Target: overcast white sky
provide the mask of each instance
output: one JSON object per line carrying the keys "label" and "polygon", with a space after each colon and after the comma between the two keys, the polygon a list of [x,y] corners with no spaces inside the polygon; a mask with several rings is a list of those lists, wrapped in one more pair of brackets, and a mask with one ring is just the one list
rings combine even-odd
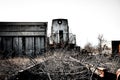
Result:
{"label": "overcast white sky", "polygon": [[99,34],[103,34],[105,39],[109,41],[114,40],[120,40],[120,0],[0,0],[0,21],[22,21],[43,22],[48,22],[48,34],[50,33],[51,23],[52,19],[61,18],[63,18],[68,19],[69,23],[70,32],[76,34],[77,40],[77,44],[81,46],[82,48],[87,42],[91,42],[94,45],[98,44],[97,43],[97,37]]}

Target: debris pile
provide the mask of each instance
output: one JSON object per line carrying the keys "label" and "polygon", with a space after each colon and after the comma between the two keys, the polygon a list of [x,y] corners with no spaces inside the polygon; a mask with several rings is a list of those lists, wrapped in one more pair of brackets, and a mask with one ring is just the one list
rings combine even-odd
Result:
{"label": "debris pile", "polygon": [[[59,51],[53,51],[53,53],[51,53],[46,56],[43,55],[43,57],[36,59],[34,59],[30,58],[24,65],[23,63],[18,65],[16,62],[7,61],[11,63],[11,65],[10,67],[10,65],[7,67],[3,68],[3,72],[5,73],[5,71],[7,76],[7,74],[11,77],[8,79],[5,80],[72,80],[97,80],[98,76],[94,74],[97,67],[103,67],[107,69],[108,69],[109,72],[114,73],[115,73],[118,68],[119,68],[120,64],[119,65],[120,59],[120,57],[119,56],[113,57],[107,57],[103,55],[86,55],[78,53],[73,52]],[[3,63],[4,66],[9,64],[5,63],[5,64]],[[23,65],[25,66],[22,66]]]}
{"label": "debris pile", "polygon": [[[33,67],[22,72],[20,72],[15,76],[10,78],[12,79],[9,80],[15,80],[13,79],[22,80],[33,80],[33,78],[34,76],[34,80],[42,80],[40,79],[47,80],[72,80],[70,79],[74,80],[78,80],[76,79],[83,80],[90,80],[90,78],[91,74],[92,74],[90,70],[86,68],[87,67],[78,62],[71,60],[69,55],[61,54],[56,54],[52,56],[52,57],[45,61],[41,63],[36,65]],[[28,77],[25,76],[30,76]],[[30,78],[31,76],[32,78]]]}

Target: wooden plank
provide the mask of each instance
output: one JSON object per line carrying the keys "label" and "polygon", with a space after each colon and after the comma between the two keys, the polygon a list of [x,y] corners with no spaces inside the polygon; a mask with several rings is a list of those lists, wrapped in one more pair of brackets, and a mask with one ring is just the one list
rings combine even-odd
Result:
{"label": "wooden plank", "polygon": [[11,25],[15,26],[16,25],[36,25],[47,26],[48,22],[0,22],[0,26],[3,25]]}
{"label": "wooden plank", "polygon": [[0,36],[46,36],[45,32],[0,32]]}
{"label": "wooden plank", "polygon": [[10,37],[5,37],[3,38],[4,50],[6,50],[8,51],[12,49],[12,38]]}
{"label": "wooden plank", "polygon": [[31,56],[35,55],[34,54],[34,37],[25,37],[25,47],[26,55]]}
{"label": "wooden plank", "polygon": [[22,43],[23,45],[22,41],[22,37],[14,37],[13,40],[13,50],[15,51],[15,55],[20,56],[23,54],[22,51],[23,47],[22,49]]}
{"label": "wooden plank", "polygon": [[40,40],[42,40],[40,38],[42,37],[35,37],[35,54],[38,55],[40,54],[41,44]]}
{"label": "wooden plank", "polygon": [[13,49],[17,56],[19,48],[18,47],[19,43],[18,45],[18,37],[14,37],[13,40]]}
{"label": "wooden plank", "polygon": [[4,26],[0,26],[0,32],[10,32],[8,31],[13,32],[26,32],[24,31],[31,32],[29,31],[37,32],[41,31],[41,32],[46,30],[46,27],[42,26],[22,26],[16,25],[18,26],[14,25],[16,26],[6,26],[2,25]]}
{"label": "wooden plank", "polygon": [[45,38],[43,37],[41,37],[41,49],[44,49],[45,47],[45,43],[44,45],[45,41]]}
{"label": "wooden plank", "polygon": [[22,37],[19,37],[18,39],[19,51],[18,53],[21,54],[23,54],[23,49],[22,46],[23,48],[22,44],[23,45],[22,41]]}
{"label": "wooden plank", "polygon": [[13,49],[12,48],[12,37],[3,37],[2,43],[3,45],[2,46],[4,52],[5,50],[5,56],[12,56]]}

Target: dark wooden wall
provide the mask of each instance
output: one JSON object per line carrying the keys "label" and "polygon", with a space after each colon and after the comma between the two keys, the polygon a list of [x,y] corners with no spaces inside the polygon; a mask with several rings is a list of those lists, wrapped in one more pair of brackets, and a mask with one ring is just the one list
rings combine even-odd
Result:
{"label": "dark wooden wall", "polygon": [[113,56],[117,54],[119,54],[120,56],[120,52],[118,51],[120,51],[119,44],[120,46],[120,41],[112,41],[112,50]]}
{"label": "dark wooden wall", "polygon": [[20,22],[0,22],[0,53],[3,54],[3,55],[8,57],[13,56],[35,56],[41,54],[46,50],[47,42],[46,43],[47,35],[47,23],[45,22],[25,22],[27,23],[23,22],[24,23]]}

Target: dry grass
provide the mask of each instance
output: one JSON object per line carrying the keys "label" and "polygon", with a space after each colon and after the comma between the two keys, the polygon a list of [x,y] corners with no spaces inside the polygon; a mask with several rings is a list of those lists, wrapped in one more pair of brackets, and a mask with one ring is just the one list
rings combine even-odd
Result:
{"label": "dry grass", "polygon": [[38,59],[38,57],[34,59],[27,58],[23,58],[17,57],[19,58],[14,58],[8,59],[0,60],[0,79],[1,80],[1,78],[5,78],[6,77],[7,78],[18,73],[19,71],[24,70],[31,67],[35,65],[35,62],[37,64],[43,61],[43,59],[39,57]]}
{"label": "dry grass", "polygon": [[[78,78],[78,75],[75,77],[80,79],[80,75],[81,75],[82,80],[84,80],[86,77],[86,80],[89,80],[90,78],[90,74],[91,74],[88,69],[89,67],[89,70],[92,66],[93,67],[95,68],[99,66],[107,68],[109,71],[110,72],[115,73],[116,71],[120,66],[120,58],[119,56],[113,57],[108,57],[104,55],[85,55],[81,54],[78,52],[73,51],[57,50],[59,51],[47,52],[46,54],[39,57],[33,59],[31,58],[16,58],[10,59],[0,60],[0,80],[7,78],[16,74],[21,70],[25,70],[37,64],[42,63],[44,66],[43,71],[44,69],[44,72],[52,74],[56,72],[65,73],[66,75],[70,74],[73,75],[80,74],[79,76]],[[83,69],[86,67],[86,70]],[[75,80],[74,78],[73,80]],[[86,72],[87,71],[89,72]],[[85,75],[86,74],[88,75]]]}

